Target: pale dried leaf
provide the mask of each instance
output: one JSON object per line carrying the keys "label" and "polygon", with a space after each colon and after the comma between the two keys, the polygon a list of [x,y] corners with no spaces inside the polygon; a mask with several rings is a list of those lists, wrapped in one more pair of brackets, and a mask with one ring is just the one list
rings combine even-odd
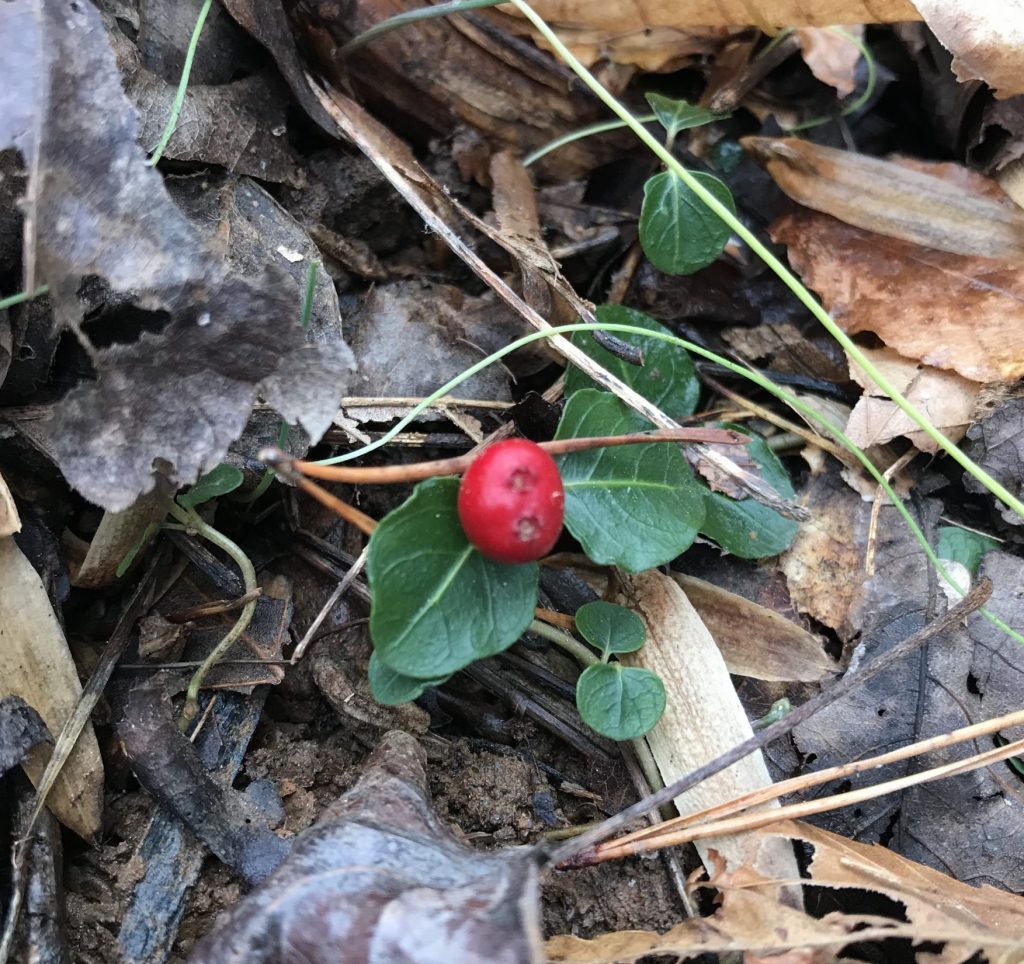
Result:
{"label": "pale dried leaf", "polygon": [[[971,417],[976,407],[981,386],[952,372],[938,370],[906,358],[891,349],[861,349],[878,371],[911,402],[927,415],[929,421],[956,443],[962,438],[971,422]],[[939,446],[916,425],[871,379],[858,365],[850,360],[851,376],[865,391],[851,413],[845,432],[854,443],[863,448],[884,443],[905,435],[921,451],[936,453]]]}
{"label": "pale dried leaf", "polygon": [[782,190],[791,198],[812,209],[873,233],[945,252],[982,258],[1024,261],[1024,214],[1006,195],[991,193],[991,183],[977,175],[967,179],[954,173],[956,165],[916,165],[816,145],[796,138],[746,137],[741,143],[764,165]]}
{"label": "pale dried leaf", "polygon": [[838,665],[826,654],[820,639],[774,611],[698,578],[673,572],[672,577],[680,586],[719,647],[729,672],[733,674],[762,680],[814,682],[826,679],[838,671]]}
{"label": "pale dried leaf", "polygon": [[781,217],[771,228],[772,239],[787,246],[790,261],[808,286],[816,290],[838,324],[851,334],[870,330],[900,354],[938,368],[952,370],[978,383],[1014,379],[1024,376],[1024,267],[1016,263],[957,255],[874,234],[809,210]]}
{"label": "pale dried leaf", "polygon": [[0,538],[6,538],[21,530],[21,523],[18,511],[8,487],[2,475],[0,475]]}
{"label": "pale dried leaf", "polygon": [[[835,30],[819,27],[799,27],[795,32],[804,62],[819,81],[835,88],[840,98],[848,96],[856,88],[856,70],[861,57],[860,49],[849,38]],[[858,39],[862,38],[864,29],[861,25],[844,27],[846,33]]]}
{"label": "pale dried leaf", "polygon": [[1004,98],[1024,93],[1024,2],[1020,0],[1003,0],[997,4],[989,0],[914,0],[914,4],[938,39],[954,56],[952,67],[960,81],[982,80],[995,90],[996,96]]}
{"label": "pale dried leaf", "polygon": [[[39,576],[11,537],[0,539],[0,696],[17,695],[40,714],[52,734],[58,734],[74,711],[82,692],[82,687],[64,635]],[[91,727],[87,723],[48,797],[48,807],[61,822],[85,839],[93,839],[101,829],[104,772],[97,742]],[[52,750],[52,745],[41,745],[32,750],[24,767],[32,782],[39,781]]]}
{"label": "pale dried leaf", "polygon": [[[653,670],[665,683],[667,702],[662,718],[646,737],[666,785],[750,737],[752,730],[714,639],[681,588],[669,577],[653,570],[622,578],[619,601],[640,615],[647,629],[647,642],[639,652],[622,657],[624,662]],[[772,783],[762,755],[756,752],[675,799],[681,813],[699,810]],[[709,852],[716,849],[732,868],[749,863],[769,877],[794,880],[798,875],[794,856],[788,848],[759,849],[746,838],[710,838],[695,844],[702,860],[709,866]]]}

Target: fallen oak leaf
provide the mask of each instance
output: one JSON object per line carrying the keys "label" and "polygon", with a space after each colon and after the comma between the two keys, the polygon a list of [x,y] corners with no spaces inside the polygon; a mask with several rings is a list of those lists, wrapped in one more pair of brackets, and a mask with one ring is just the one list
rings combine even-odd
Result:
{"label": "fallen oak leaf", "polygon": [[421,964],[533,964],[542,960],[537,915],[537,864],[533,851],[518,848],[491,853],[470,850],[457,841],[432,811],[425,794],[425,755],[414,738],[400,730],[385,734],[358,784],[324,812],[319,823],[296,838],[289,856],[274,874],[230,912],[219,928],[199,945],[189,964],[220,964],[243,960],[252,964],[325,964],[342,959],[355,964],[387,964],[400,960],[414,960]]}

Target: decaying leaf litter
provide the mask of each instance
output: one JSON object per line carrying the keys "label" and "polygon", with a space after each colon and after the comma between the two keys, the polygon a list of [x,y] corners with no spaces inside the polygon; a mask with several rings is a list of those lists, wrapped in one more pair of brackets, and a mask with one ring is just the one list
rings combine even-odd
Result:
{"label": "decaying leaf litter", "polygon": [[[0,616],[6,837],[12,858],[1,952],[6,960],[631,960],[736,953],[820,961],[856,957],[1021,960],[1021,688],[1019,399],[1020,95],[1016,10],[990,23],[985,5],[844,2],[633,6],[514,3],[417,20],[348,49],[346,43],[408,6],[16,0],[0,8],[0,69]],[[502,570],[476,554],[456,524],[453,480],[427,479],[413,463],[470,454],[510,433],[557,444],[676,425],[722,429],[713,441],[560,449],[567,528],[550,559]],[[796,280],[769,271],[757,239],[770,241],[853,341],[837,345]],[[657,158],[621,122],[585,138],[575,133],[611,117],[608,90],[642,121]],[[314,483],[312,459],[344,462],[356,452],[363,475]],[[684,823],[659,826],[656,804],[674,799]],[[735,814],[734,799],[782,809]]]}

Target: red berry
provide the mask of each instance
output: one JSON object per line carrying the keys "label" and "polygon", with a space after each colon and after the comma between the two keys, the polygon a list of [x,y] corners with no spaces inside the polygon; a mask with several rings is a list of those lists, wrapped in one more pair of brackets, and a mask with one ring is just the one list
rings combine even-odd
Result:
{"label": "red berry", "polygon": [[463,477],[458,494],[458,513],[463,528],[471,544],[488,559],[507,564],[520,564],[536,560],[548,553],[555,543],[562,528],[564,511],[564,490],[556,462],[539,445],[524,439],[513,439],[493,444],[473,461]]}

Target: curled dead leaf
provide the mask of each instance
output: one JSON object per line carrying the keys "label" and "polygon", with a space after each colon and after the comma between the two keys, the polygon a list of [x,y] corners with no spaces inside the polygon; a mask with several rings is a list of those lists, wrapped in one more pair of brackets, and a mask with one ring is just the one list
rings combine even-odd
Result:
{"label": "curled dead leaf", "polygon": [[850,335],[869,330],[902,355],[941,369],[950,369],[975,382],[994,382],[1024,377],[1024,266],[1015,263],[949,253],[878,235],[819,213],[803,210],[780,218],[771,228],[772,239],[786,245],[791,263],[808,286],[816,290],[835,319]]}

